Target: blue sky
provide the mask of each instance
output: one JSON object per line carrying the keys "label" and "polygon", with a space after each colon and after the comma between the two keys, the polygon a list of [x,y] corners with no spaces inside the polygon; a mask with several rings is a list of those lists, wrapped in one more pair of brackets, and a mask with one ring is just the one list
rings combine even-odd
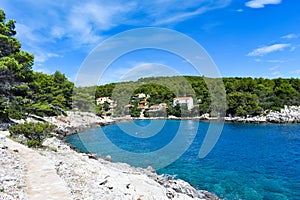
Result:
{"label": "blue sky", "polygon": [[[58,1],[50,0],[37,1],[33,0],[0,0],[0,6],[6,13],[7,19],[16,19],[17,38],[21,41],[23,49],[34,54],[35,58],[34,70],[49,73],[59,70],[73,81],[82,63],[92,49],[109,37],[127,30],[144,27],[159,27],[172,29],[187,35],[199,43],[208,53],[216,64],[222,76],[227,77],[245,76],[274,78],[279,77],[300,77],[300,0],[184,0],[153,0],[149,1],[103,0],[62,0]],[[117,81],[122,77],[129,77],[126,73],[134,68],[154,66],[152,71],[162,65],[170,67],[180,74],[199,75],[182,59],[165,52],[149,49],[130,53],[115,61],[108,70],[102,83]]]}

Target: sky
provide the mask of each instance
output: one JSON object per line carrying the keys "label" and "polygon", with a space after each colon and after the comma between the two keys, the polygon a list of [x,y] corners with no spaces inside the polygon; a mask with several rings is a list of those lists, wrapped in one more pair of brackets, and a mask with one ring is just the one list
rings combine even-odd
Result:
{"label": "sky", "polygon": [[[222,77],[262,77],[266,78],[287,77],[300,78],[300,0],[159,0],[144,1],[132,0],[62,0],[58,1],[48,0],[39,1],[33,0],[0,0],[0,8],[4,10],[7,18],[16,20],[17,38],[21,41],[22,49],[35,55],[34,70],[50,74],[58,70],[65,74],[71,81],[75,81],[82,65],[93,49],[117,34],[130,30],[147,27],[167,28],[186,35],[202,46],[216,65]],[[177,74],[188,75],[201,75],[188,61],[181,57],[168,52],[155,49],[140,49],[121,56],[110,64],[105,73],[99,79],[99,84],[107,83],[146,76],[171,75]]]}

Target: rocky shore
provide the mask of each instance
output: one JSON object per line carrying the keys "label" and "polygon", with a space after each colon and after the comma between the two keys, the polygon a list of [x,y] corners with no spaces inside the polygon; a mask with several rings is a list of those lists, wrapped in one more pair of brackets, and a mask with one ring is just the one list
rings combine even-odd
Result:
{"label": "rocky shore", "polygon": [[25,171],[26,167],[25,163],[21,160],[17,150],[8,148],[6,144],[6,136],[5,132],[0,132],[0,200],[11,200],[18,199],[23,200],[27,199],[26,194],[27,188],[25,180]]}
{"label": "rocky shore", "polygon": [[[24,156],[20,156],[21,149],[17,150],[14,142],[0,134],[2,138],[0,142],[1,163],[0,178],[0,200],[18,200],[33,199],[28,197],[28,191],[34,191],[36,187],[41,187],[41,183],[36,185],[34,184],[42,181],[46,186],[45,190],[47,190],[48,194],[52,194],[52,199],[58,199],[54,195],[61,195],[62,192],[67,192],[71,199],[77,200],[86,199],[94,200],[95,199],[118,199],[122,200],[131,199],[156,199],[160,200],[169,199],[199,199],[203,200],[214,199],[219,199],[216,195],[202,190],[197,190],[183,180],[176,180],[156,174],[154,170],[150,167],[146,169],[132,167],[124,163],[115,163],[97,158],[89,154],[79,153],[73,150],[66,144],[54,137],[46,140],[43,144],[44,148],[34,150],[42,159],[46,159],[43,163],[50,161],[46,167],[55,169],[51,171],[44,171],[49,175],[54,172],[53,177],[58,176],[66,185],[66,190],[59,193],[51,190],[56,182],[48,179],[40,179],[46,175],[37,176],[38,180],[28,181],[28,174],[32,173],[32,169],[24,162]],[[42,163],[34,163],[37,160],[30,160],[30,164],[35,166],[36,169],[40,167],[43,171],[46,166],[38,166]],[[32,150],[22,146],[23,155]],[[44,191],[40,188],[38,193],[41,197]]]}
{"label": "rocky shore", "polygon": [[67,111],[67,116],[63,116],[55,117],[57,116],[51,117],[47,117],[41,118],[44,120],[49,123],[54,124],[58,127],[56,131],[61,135],[67,135],[76,133],[84,130],[90,128],[98,127],[109,124],[116,123],[116,120],[109,117],[102,118],[93,113],[87,112],[71,111]]}
{"label": "rocky shore", "polygon": [[45,141],[43,145],[49,149],[45,151],[42,149],[41,153],[55,162],[57,172],[63,180],[65,180],[71,191],[72,199],[155,199],[218,199],[216,196],[206,191],[201,191],[197,190],[187,183],[181,180],[175,180],[156,174],[152,168],[150,167],[146,169],[132,167],[124,163],[113,163],[104,159],[100,159],[88,154],[76,153],[68,146],[61,141],[54,138],[52,138]]}
{"label": "rocky shore", "polygon": [[279,111],[271,111],[262,115],[253,117],[224,117],[225,121],[231,122],[250,123],[300,123],[300,106],[284,106],[284,108]]}
{"label": "rocky shore", "polygon": [[[183,180],[175,180],[165,176],[156,174],[154,170],[150,167],[147,169],[135,168],[123,163],[113,163],[89,154],[79,153],[73,150],[61,140],[54,137],[46,140],[43,144],[44,148],[33,150],[45,159],[53,162],[54,175],[59,177],[67,185],[67,194],[69,194],[71,199],[81,200],[82,199],[219,199],[216,195],[202,190],[197,190]],[[16,148],[9,145],[12,141],[6,137],[9,132],[0,130],[0,200],[24,200],[28,199],[28,192],[30,188],[28,184],[28,163]],[[61,138],[66,135],[76,133],[88,128],[97,127],[122,121],[134,120],[131,118],[101,118],[92,113],[82,112],[73,112],[69,111],[67,116],[51,117],[41,118],[37,116],[32,116],[26,121],[42,121],[51,123],[57,125],[58,136]],[[271,111],[260,116],[243,118],[239,117],[225,117],[224,121],[244,123],[300,123],[300,106],[286,106],[280,111]],[[195,118],[185,118],[195,120],[216,120],[216,118],[210,118],[208,114]],[[171,117],[168,119],[184,119]],[[22,123],[22,121],[15,121],[15,123]],[[48,180],[41,180],[46,182]]]}
{"label": "rocky shore", "polygon": [[177,117],[173,116],[165,117],[161,117],[141,118],[131,118],[134,119],[150,119],[155,120],[159,119],[178,120],[189,120],[210,121],[215,121],[222,120],[227,122],[248,123],[276,123],[274,124],[283,123],[300,123],[300,106],[284,106],[284,108],[279,111],[266,111],[262,114],[258,116],[238,117],[223,117],[225,118],[212,117],[207,113],[204,114],[198,117]]}

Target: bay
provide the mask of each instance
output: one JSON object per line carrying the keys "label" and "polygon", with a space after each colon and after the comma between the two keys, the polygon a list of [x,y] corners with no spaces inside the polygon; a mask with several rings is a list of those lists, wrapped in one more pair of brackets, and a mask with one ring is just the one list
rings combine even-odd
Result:
{"label": "bay", "polygon": [[82,151],[95,153],[100,156],[110,155],[114,162],[125,162],[136,167],[158,166],[164,166],[157,171],[160,174],[170,175],[187,181],[198,189],[204,189],[215,193],[223,199],[265,199],[300,199],[300,124],[249,124],[225,123],[220,137],[211,152],[204,158],[199,158],[198,154],[209,126],[210,122],[201,122],[189,120],[137,120],[133,122],[120,123],[88,130],[68,137],[66,141]]}

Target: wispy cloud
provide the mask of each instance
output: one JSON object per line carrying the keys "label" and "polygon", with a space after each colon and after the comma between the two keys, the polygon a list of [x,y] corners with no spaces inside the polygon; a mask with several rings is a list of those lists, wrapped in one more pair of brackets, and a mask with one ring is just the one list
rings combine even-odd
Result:
{"label": "wispy cloud", "polygon": [[258,59],[254,59],[255,62],[261,62],[274,63],[284,63],[288,61],[284,60],[266,60]]}
{"label": "wispy cloud", "polygon": [[283,39],[291,39],[298,38],[298,35],[297,35],[293,33],[289,34],[288,34],[281,37]]}
{"label": "wispy cloud", "polygon": [[289,73],[293,74],[300,74],[300,69],[296,70],[293,71]]}
{"label": "wispy cloud", "polygon": [[172,76],[179,75],[179,73],[177,72],[172,68],[162,64],[158,63],[137,63],[133,68],[121,77],[121,80],[125,81],[132,80],[136,80],[140,78],[148,77],[163,76]]}
{"label": "wispy cloud", "polygon": [[296,46],[292,46],[290,49],[291,52],[295,51],[297,47]]}
{"label": "wispy cloud", "polygon": [[17,22],[16,27],[17,33],[17,37],[24,45],[21,47],[25,50],[29,51],[34,54],[35,58],[34,60],[36,65],[43,63],[49,59],[55,57],[61,57],[61,56],[55,53],[51,52],[49,52],[43,48],[42,49],[43,44],[48,42],[49,39],[42,35],[37,33],[35,29],[23,24]]}
{"label": "wispy cloud", "polygon": [[49,69],[45,67],[44,67],[39,64],[40,65],[34,65],[33,68],[34,71],[39,72],[46,74],[52,74],[53,72]]}
{"label": "wispy cloud", "polygon": [[254,50],[247,54],[249,56],[263,56],[272,52],[281,51],[285,49],[286,48],[291,46],[291,44],[273,44],[273,45],[261,47],[262,48],[258,48]]}
{"label": "wispy cloud", "polygon": [[[68,14],[69,15],[67,21],[69,25],[69,29],[66,33],[68,38],[74,39],[78,43],[88,44],[92,43],[94,44],[98,42],[102,39],[102,32],[109,30],[114,27],[121,24],[123,16],[132,9],[132,5],[127,3],[121,4],[106,3],[94,2],[87,2],[89,3],[84,3],[76,5],[72,8]],[[59,29],[57,26],[56,30]]]}
{"label": "wispy cloud", "polygon": [[278,77],[282,75],[280,71],[280,67],[281,66],[278,65],[274,66],[270,68],[269,67],[270,73],[273,77]]}
{"label": "wispy cloud", "polygon": [[[154,21],[153,25],[160,25],[164,24],[177,23],[185,20],[194,16],[202,14],[212,10],[223,8],[227,6],[231,3],[231,0],[217,0],[213,1],[203,0],[189,0],[183,1],[179,0],[171,1],[170,0],[164,1],[160,0],[156,0],[154,4],[156,8],[156,10],[154,13],[150,10],[146,9],[145,11],[152,17]],[[165,10],[165,13],[160,11]],[[161,6],[165,7],[163,8],[163,10]]]}
{"label": "wispy cloud", "polygon": [[275,66],[270,68],[268,68],[270,69],[268,70],[275,71],[279,69],[279,66]]}
{"label": "wispy cloud", "polygon": [[50,58],[54,58],[63,57],[59,55],[54,53],[50,53],[44,52],[40,50],[40,51],[35,53],[35,62],[39,63],[43,63],[44,62]]}
{"label": "wispy cloud", "polygon": [[[63,47],[68,46],[63,51],[70,51],[83,48],[88,46],[88,51],[97,44],[107,37],[107,32],[121,25],[140,27],[138,26],[173,25],[179,23],[192,17],[216,9],[222,8],[230,4],[232,0],[188,0],[184,1],[178,0],[160,0],[144,1],[134,0],[130,1],[124,0],[117,0],[113,1],[103,0],[104,1],[90,0],[76,1],[71,3],[67,0],[54,1],[50,0],[37,1],[31,0],[15,0],[15,3],[21,6],[11,6],[10,12],[14,14],[16,19],[22,19],[17,27],[21,43],[28,48],[26,50],[32,52],[32,49],[43,49],[47,46],[52,46],[54,50],[63,49],[54,45],[59,44]],[[31,15],[24,14],[25,11]]]}
{"label": "wispy cloud", "polygon": [[263,8],[266,6],[264,5],[275,4],[280,4],[281,2],[281,0],[252,0],[247,2],[244,4],[248,7],[257,9],[255,8]]}

